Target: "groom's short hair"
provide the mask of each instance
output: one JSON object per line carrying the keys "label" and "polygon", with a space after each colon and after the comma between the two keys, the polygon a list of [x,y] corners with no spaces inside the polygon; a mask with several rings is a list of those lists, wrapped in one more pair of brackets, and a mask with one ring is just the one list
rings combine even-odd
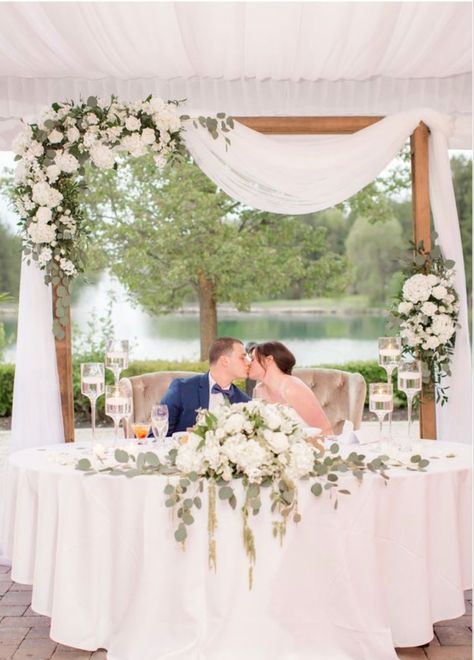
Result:
{"label": "groom's short hair", "polygon": [[209,364],[215,364],[222,355],[229,355],[232,353],[233,347],[235,343],[242,344],[242,342],[238,339],[230,337],[217,337],[212,343],[209,350]]}

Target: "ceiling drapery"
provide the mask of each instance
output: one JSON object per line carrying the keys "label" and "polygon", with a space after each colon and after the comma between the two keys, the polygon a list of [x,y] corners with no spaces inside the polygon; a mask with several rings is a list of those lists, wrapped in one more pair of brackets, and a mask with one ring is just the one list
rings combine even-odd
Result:
{"label": "ceiling drapery", "polygon": [[471,106],[471,3],[448,2],[338,3],[311,2],[149,3],[62,2],[12,3],[0,3],[0,148],[8,148],[22,117],[32,121],[42,106],[57,100],[115,93],[125,100],[141,99],[151,93],[167,98],[187,98],[188,109],[209,112],[222,110],[235,115],[352,115],[389,114],[416,107],[429,107],[452,115],[456,121],[451,147],[469,147]]}

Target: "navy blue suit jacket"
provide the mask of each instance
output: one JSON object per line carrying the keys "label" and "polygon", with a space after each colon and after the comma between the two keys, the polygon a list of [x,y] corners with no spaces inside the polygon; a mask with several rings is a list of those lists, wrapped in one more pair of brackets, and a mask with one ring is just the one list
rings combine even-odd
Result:
{"label": "navy blue suit jacket", "polygon": [[[189,427],[194,426],[196,419],[196,412],[198,408],[208,409],[209,405],[209,373],[204,373],[188,378],[179,378],[172,381],[167,391],[161,401],[161,404],[167,404],[169,412],[169,424],[168,435],[172,435],[175,432],[184,431]],[[234,385],[231,384],[230,403],[238,403],[250,401],[250,399],[247,395]]]}

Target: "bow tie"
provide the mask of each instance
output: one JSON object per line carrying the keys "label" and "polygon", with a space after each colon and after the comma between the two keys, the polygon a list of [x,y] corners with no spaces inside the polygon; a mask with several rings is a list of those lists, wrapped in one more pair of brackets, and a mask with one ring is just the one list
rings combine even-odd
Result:
{"label": "bow tie", "polygon": [[230,401],[231,396],[232,386],[229,387],[229,389],[225,389],[216,383],[212,386],[211,393],[216,394],[221,393],[224,397]]}

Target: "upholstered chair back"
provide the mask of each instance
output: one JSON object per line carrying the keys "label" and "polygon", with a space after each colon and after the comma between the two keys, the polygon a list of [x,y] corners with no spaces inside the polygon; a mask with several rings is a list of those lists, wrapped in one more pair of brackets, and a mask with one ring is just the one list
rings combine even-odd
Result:
{"label": "upholstered chair back", "polygon": [[[360,429],[366,393],[366,384],[364,378],[360,375],[339,370],[312,368],[298,368],[293,371],[294,375],[300,378],[312,389],[322,406],[330,421],[335,433],[339,434],[342,430],[345,420],[350,420],[354,425],[354,429]],[[128,378],[122,378],[121,381],[132,395],[132,408],[131,421],[148,419],[152,405],[159,402],[174,379],[194,376],[196,372],[182,371],[164,371],[145,374]],[[125,434],[129,435],[128,423],[124,428]]]}
{"label": "upholstered chair back", "polygon": [[[155,403],[159,403],[173,380],[177,378],[184,378],[195,376],[197,372],[181,371],[161,371],[120,379],[120,383],[123,384],[132,395],[132,413],[128,421],[136,421],[145,420],[150,417],[151,408]],[[124,427],[124,432],[127,438],[131,435],[126,421]]]}
{"label": "upholstered chair back", "polygon": [[345,420],[350,420],[353,424],[355,429],[359,429],[361,424],[366,394],[366,384],[362,375],[334,369],[314,368],[297,368],[293,370],[293,374],[303,380],[312,390],[321,404],[333,428],[335,434],[341,433]]}

